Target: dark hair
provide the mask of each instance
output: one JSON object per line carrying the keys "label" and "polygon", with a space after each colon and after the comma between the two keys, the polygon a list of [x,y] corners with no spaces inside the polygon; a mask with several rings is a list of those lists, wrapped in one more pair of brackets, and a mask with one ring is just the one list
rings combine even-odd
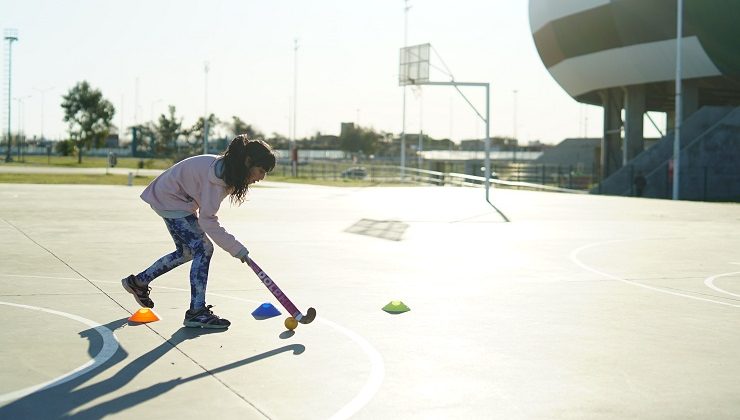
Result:
{"label": "dark hair", "polygon": [[261,140],[249,140],[246,134],[240,134],[233,139],[227,149],[223,154],[224,167],[223,178],[224,182],[233,190],[230,193],[230,203],[239,205],[243,203],[248,189],[248,178],[250,171],[253,167],[260,167],[269,173],[274,169],[276,162],[275,155],[270,145]]}

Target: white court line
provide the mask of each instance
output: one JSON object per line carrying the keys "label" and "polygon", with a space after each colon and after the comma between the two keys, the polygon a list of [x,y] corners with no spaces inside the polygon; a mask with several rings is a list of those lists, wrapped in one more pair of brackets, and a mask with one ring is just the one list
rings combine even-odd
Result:
{"label": "white court line", "polygon": [[84,282],[84,279],[79,277],[70,277],[48,276],[42,276],[28,275],[6,274],[0,274],[0,277],[11,277],[34,278],[43,279],[66,280],[83,280]]}
{"label": "white court line", "polygon": [[740,295],[725,290],[718,287],[714,284],[714,280],[718,278],[723,277],[740,274],[740,271],[731,272],[719,274],[705,279],[704,284],[716,291],[740,298]]}
{"label": "white court line", "polygon": [[329,418],[333,420],[346,419],[351,417],[369,402],[378,390],[383,382],[384,372],[384,365],[382,357],[377,350],[372,347],[369,343],[356,333],[346,328],[325,319],[321,319],[322,322],[334,328],[343,333],[352,339],[363,349],[370,359],[372,367],[369,379],[361,390],[351,401]]}
{"label": "white court line", "polygon": [[[353,399],[334,414],[330,418],[334,420],[347,419],[351,417],[364,407],[374,396],[377,392],[382,384],[385,372],[383,359],[379,352],[368,342],[362,336],[347,328],[319,316],[316,320],[335,329],[346,336],[353,341],[363,350],[370,361],[371,367],[369,377],[362,389]],[[251,300],[218,293],[207,292],[208,295],[216,296],[251,303],[261,303],[258,301]],[[171,290],[190,293],[189,289],[178,288],[162,286],[152,286],[152,288]],[[0,274],[0,276],[29,277],[27,278],[56,278],[52,277],[23,275],[12,275]],[[119,282],[99,280],[89,280],[98,283],[118,284]],[[58,383],[62,383],[73,378],[70,378]],[[57,385],[57,382],[48,386]],[[32,389],[29,393],[37,389]]]}
{"label": "white court line", "polygon": [[[385,371],[382,357],[378,351],[368,342],[358,334],[347,328],[321,317],[317,317],[316,320],[335,329],[346,336],[357,344],[365,353],[369,359],[371,366],[369,378],[361,390],[350,402],[346,404],[338,411],[329,418],[333,420],[347,419],[353,416],[369,402],[378,391],[383,381]],[[251,300],[218,293],[208,292],[206,294],[244,302],[255,303],[262,303],[259,301]],[[153,286],[149,285],[153,288],[172,290],[186,292],[191,292],[187,289],[159,286]],[[117,282],[105,281],[98,281],[96,282],[117,284]]]}
{"label": "white court line", "polygon": [[571,252],[569,257],[571,261],[583,269],[594,273],[604,277],[623,282],[624,283],[663,293],[686,298],[718,304],[727,306],[740,308],[740,305],[704,298],[659,288],[629,280],[604,272],[600,271],[585,264],[578,258],[578,254],[587,249],[613,243],[614,243],[642,240],[646,238],[639,238],[635,239],[630,239],[614,240],[597,242],[585,245],[576,249]]}
{"label": "white court line", "polygon": [[[360,335],[349,329],[319,316],[316,320],[335,329],[356,343],[365,353],[370,361],[370,377],[357,395],[330,417],[334,420],[347,419],[358,413],[373,397],[381,387],[385,373],[385,366],[383,358],[377,350]],[[0,402],[6,401],[2,398],[12,394],[8,399],[15,399],[39,390],[61,384],[77,377],[100,365],[113,355],[118,347],[118,341],[115,341],[115,348],[106,359],[97,363],[93,360],[71,372],[68,375],[76,372],[81,369],[87,370],[55,383],[60,377],[45,383],[6,394],[0,395]],[[85,320],[74,315],[66,314],[48,309],[5,303],[9,305],[41,310],[72,318],[78,320]],[[261,303],[257,301],[218,293],[207,292],[208,295],[237,300],[242,302]],[[77,280],[84,279],[55,277],[6,274],[0,274],[1,276]],[[155,289],[161,289],[174,290],[180,292],[190,292],[190,289],[162,286],[151,286]],[[89,280],[98,283],[118,284],[119,282],[103,280]],[[93,323],[96,330],[101,333],[97,328],[98,324]],[[112,334],[109,329],[99,326]],[[102,349],[96,359],[103,353]],[[86,369],[92,362],[94,365]]]}
{"label": "white court line", "polygon": [[64,383],[74,379],[100,366],[114,355],[119,348],[119,344],[115,335],[110,329],[88,319],[75,315],[59,311],[34,306],[24,305],[0,301],[0,305],[5,305],[20,308],[40,311],[65,317],[87,325],[92,328],[100,335],[103,340],[103,344],[101,350],[95,355],[93,359],[73,370],[49,381],[0,395],[0,403],[18,399],[35,392],[53,387]]}

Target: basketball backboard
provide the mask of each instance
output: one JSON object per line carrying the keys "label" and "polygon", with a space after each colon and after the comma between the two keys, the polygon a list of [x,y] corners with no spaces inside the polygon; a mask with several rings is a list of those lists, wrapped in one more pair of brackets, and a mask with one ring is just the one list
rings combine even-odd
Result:
{"label": "basketball backboard", "polygon": [[402,86],[418,84],[429,81],[430,51],[430,43],[400,48],[399,79],[399,85]]}

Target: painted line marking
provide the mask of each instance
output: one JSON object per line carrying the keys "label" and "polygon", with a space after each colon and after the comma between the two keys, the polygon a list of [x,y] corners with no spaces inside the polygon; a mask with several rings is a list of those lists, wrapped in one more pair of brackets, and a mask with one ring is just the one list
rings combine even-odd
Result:
{"label": "painted line marking", "polygon": [[85,279],[77,277],[72,278],[72,277],[47,276],[24,275],[10,274],[9,274],[0,274],[0,277],[12,277],[31,278],[42,279],[65,280],[73,280],[78,281],[76,280],[84,281]]}
{"label": "painted line marking", "polygon": [[69,372],[43,383],[0,395],[0,403],[18,399],[38,391],[50,388],[67,382],[87,373],[103,364],[115,354],[119,347],[118,339],[111,330],[93,321],[73,314],[40,307],[4,302],[0,301],[0,305],[3,305],[26,309],[35,310],[65,317],[82,323],[92,328],[100,335],[103,340],[103,344],[100,351],[96,354],[92,360]]}
{"label": "painted line marking", "polygon": [[607,278],[661,293],[682,297],[690,299],[708,302],[727,306],[740,308],[740,305],[699,297],[687,294],[667,290],[647,285],[630,280],[625,279],[596,269],[589,266],[584,263],[577,256],[584,250],[608,244],[641,240],[646,238],[640,239],[631,239],[613,240],[597,242],[585,245],[571,251],[569,257],[572,262],[583,269]]}
{"label": "painted line marking", "polygon": [[[353,341],[361,348],[368,358],[371,366],[368,380],[356,396],[329,418],[333,420],[348,419],[362,409],[374,396],[380,388],[384,379],[385,371],[383,358],[377,350],[366,340],[354,331],[321,317],[317,317],[316,321],[333,328]],[[81,369],[87,370],[58,382],[58,378],[36,386],[2,395],[0,395],[0,402],[4,402],[3,397],[13,394],[9,399],[18,398],[39,390],[52,387],[75,378],[98,366],[113,355],[118,347],[119,342],[115,341],[115,348],[106,359],[98,363],[92,360],[69,374],[76,372]],[[21,305],[6,303],[8,305],[24,307],[46,311],[75,319],[85,323],[84,318],[80,318],[73,315],[55,311]],[[210,295],[250,303],[259,303],[261,302],[213,292],[206,292]],[[51,279],[84,280],[86,279],[23,275],[12,275],[0,274],[0,277],[5,276]],[[189,289],[160,286],[150,286],[155,289],[163,289],[189,293]],[[118,284],[118,282],[101,280],[88,280],[92,282],[111,284]],[[100,327],[113,334],[110,330],[97,324],[87,324],[95,328]],[[86,365],[94,364],[95,365],[86,369]],[[102,354],[102,349],[96,358]],[[21,395],[19,393],[28,391]]]}
{"label": "painted line marking", "polygon": [[[740,270],[735,272],[731,272],[719,274],[711,277],[706,278],[704,282],[707,286],[716,291],[730,295],[736,297],[740,297],[740,294],[736,294],[725,290],[718,287],[714,284],[715,279],[728,276],[736,275],[740,274]],[[731,264],[736,264],[735,262]]]}
{"label": "painted line marking", "polygon": [[[349,419],[366,405],[373,397],[377,392],[382,384],[385,372],[383,359],[379,352],[368,342],[362,336],[347,328],[321,317],[317,317],[315,320],[329,326],[348,337],[350,340],[355,342],[365,353],[369,360],[371,365],[369,378],[358,394],[338,411],[329,418],[333,420]],[[251,300],[218,293],[207,292],[206,294],[239,301],[260,304],[260,301]],[[190,293],[188,289],[177,288],[161,286],[153,286],[149,285],[153,288],[166,289]],[[98,281],[102,283],[107,283],[116,284],[116,282],[104,281]]]}

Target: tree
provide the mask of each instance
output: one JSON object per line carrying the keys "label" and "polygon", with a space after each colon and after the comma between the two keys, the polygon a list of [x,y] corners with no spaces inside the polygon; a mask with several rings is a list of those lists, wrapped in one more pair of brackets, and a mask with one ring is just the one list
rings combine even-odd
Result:
{"label": "tree", "polygon": [[[195,124],[185,132],[189,137],[187,141],[193,152],[197,150],[202,150],[204,135],[204,117],[199,117]],[[209,132],[208,140],[215,138],[214,133],[215,132],[214,128],[219,124],[219,120],[212,112],[208,117],[207,121],[208,125],[208,134]]]}
{"label": "tree", "polygon": [[248,138],[251,139],[264,138],[264,134],[259,131],[252,125],[245,122],[236,116],[232,116],[232,123],[226,126],[233,136],[241,134],[247,134]]}
{"label": "tree", "polygon": [[102,143],[109,133],[113,126],[112,122],[115,112],[113,105],[104,98],[100,90],[92,88],[87,81],[82,81],[69,90],[67,94],[62,97],[63,101],[61,105],[64,111],[64,121],[69,124],[70,137],[74,139],[78,152],[78,163],[82,163],[82,153],[83,147],[88,149]]}
{"label": "tree", "polygon": [[371,129],[368,129],[351,125],[342,130],[340,137],[340,148],[345,151],[354,153],[357,152],[361,152],[367,155],[374,154],[378,148],[378,144],[384,136]]}
{"label": "tree", "polygon": [[277,149],[290,149],[290,143],[291,143],[290,139],[279,133],[273,132],[270,138],[266,139],[272,148]]}
{"label": "tree", "polygon": [[135,139],[136,143],[135,150],[135,156],[139,156],[141,153],[149,156],[153,156],[157,148],[157,134],[154,126],[151,122],[144,124],[140,124],[132,127],[135,132]]}
{"label": "tree", "polygon": [[155,129],[157,134],[158,142],[158,146],[156,152],[160,153],[165,152],[175,152],[177,149],[177,140],[182,133],[182,119],[177,120],[176,113],[176,107],[173,105],[168,105],[169,117],[162,114],[159,116],[158,123]]}
{"label": "tree", "polygon": [[57,142],[55,148],[56,152],[62,154],[62,156],[68,156],[72,154],[74,150],[74,143],[70,140],[65,140]]}

